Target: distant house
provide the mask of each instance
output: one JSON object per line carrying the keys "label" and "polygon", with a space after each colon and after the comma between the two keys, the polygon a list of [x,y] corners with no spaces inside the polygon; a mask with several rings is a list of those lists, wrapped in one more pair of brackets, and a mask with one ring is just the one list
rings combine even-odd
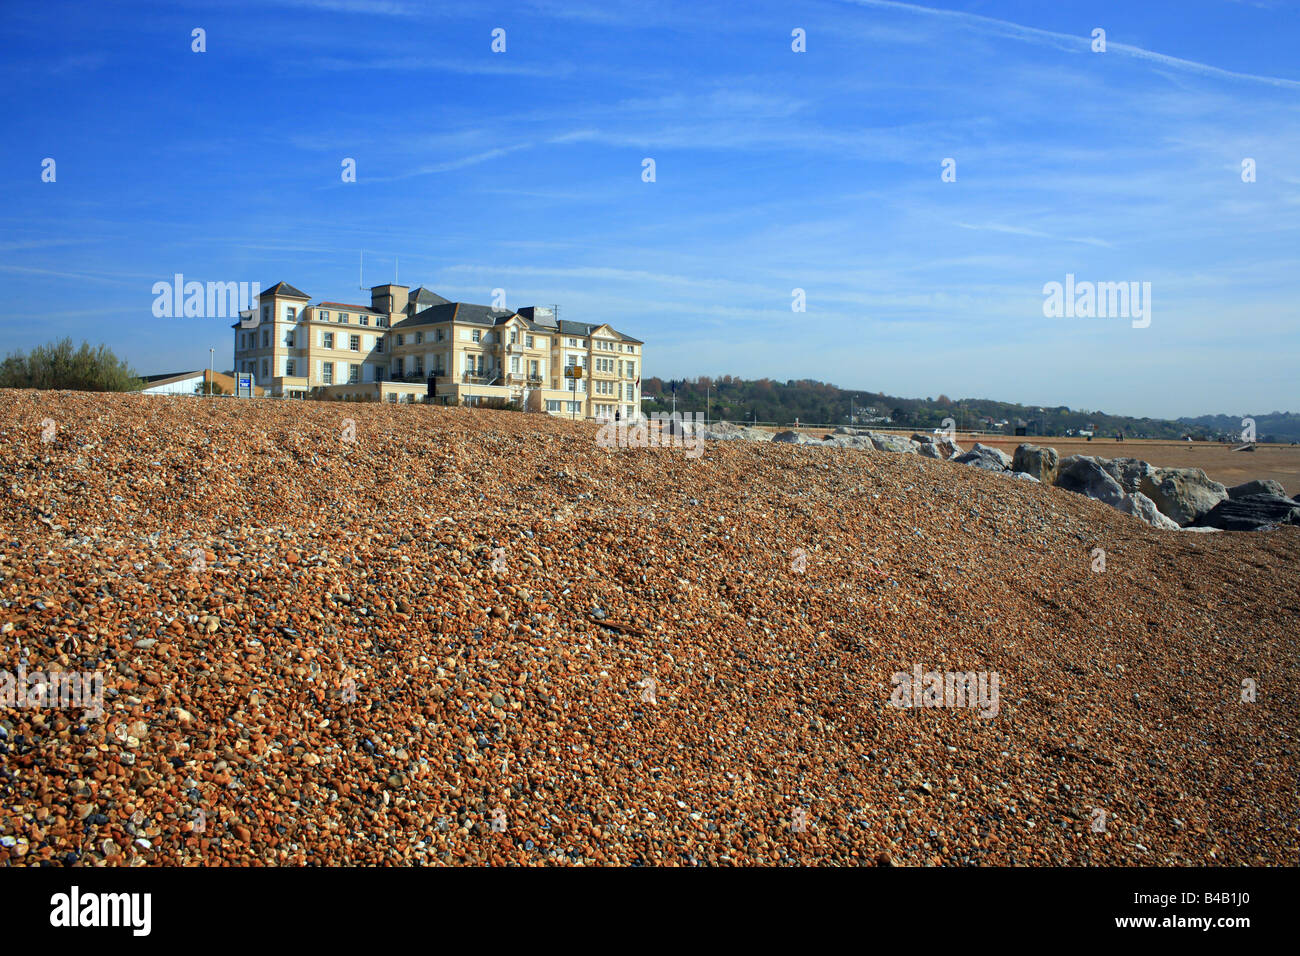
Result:
{"label": "distant house", "polygon": [[[223,395],[235,393],[236,384],[234,376],[223,373],[211,373],[207,370],[151,375],[143,377],[144,385],[139,391],[143,394],[160,395],[186,395],[207,394],[209,374]],[[260,395],[265,394],[263,389],[255,388],[255,394]]]}

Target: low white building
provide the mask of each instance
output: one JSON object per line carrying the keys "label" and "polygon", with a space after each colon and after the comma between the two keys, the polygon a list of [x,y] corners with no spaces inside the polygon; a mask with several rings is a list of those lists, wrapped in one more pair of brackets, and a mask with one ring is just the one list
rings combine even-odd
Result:
{"label": "low white building", "polygon": [[[206,383],[210,374],[220,394],[232,395],[235,390],[235,382],[232,376],[222,373],[211,374],[207,369],[148,376],[143,377],[144,387],[139,390],[142,394],[163,395],[187,395],[206,394],[208,390]],[[261,394],[261,390],[257,388],[256,393]]]}

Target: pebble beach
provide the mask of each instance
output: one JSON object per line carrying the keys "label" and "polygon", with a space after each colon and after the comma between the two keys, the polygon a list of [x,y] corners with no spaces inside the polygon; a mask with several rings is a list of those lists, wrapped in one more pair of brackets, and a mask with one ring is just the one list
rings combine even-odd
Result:
{"label": "pebble beach", "polygon": [[[1295,866],[1300,860],[1298,796],[1300,531],[1164,533],[1083,495],[916,455],[745,442],[710,442],[698,458],[678,447],[600,448],[594,423],[448,407],[0,391],[0,671],[100,673],[103,714],[49,705],[0,707],[0,863],[8,865],[852,865]],[[1000,695],[995,714],[973,708],[895,706],[893,675],[915,670],[996,673]]]}

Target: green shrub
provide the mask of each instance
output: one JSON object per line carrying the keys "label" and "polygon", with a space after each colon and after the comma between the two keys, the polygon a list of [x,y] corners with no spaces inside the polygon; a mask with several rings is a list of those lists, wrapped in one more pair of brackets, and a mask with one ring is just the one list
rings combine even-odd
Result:
{"label": "green shrub", "polygon": [[0,387],[97,391],[132,391],[142,387],[143,382],[126,363],[104,345],[92,348],[88,342],[83,342],[80,348],[75,351],[70,337],[57,342],[34,348],[28,355],[21,352],[11,353],[0,365]]}

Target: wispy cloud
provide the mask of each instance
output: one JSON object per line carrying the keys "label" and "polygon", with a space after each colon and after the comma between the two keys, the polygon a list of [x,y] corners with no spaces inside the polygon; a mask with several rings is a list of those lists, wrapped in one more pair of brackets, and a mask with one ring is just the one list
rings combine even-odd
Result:
{"label": "wispy cloud", "polygon": [[333,13],[358,14],[368,16],[411,17],[427,15],[429,7],[424,4],[401,2],[401,0],[263,0],[263,4]]}
{"label": "wispy cloud", "polygon": [[433,72],[469,75],[489,75],[552,78],[568,76],[575,72],[574,65],[561,61],[555,61],[538,64],[507,60],[500,57],[486,57],[480,60],[449,59],[432,50],[428,56],[373,57],[364,59],[346,58],[330,58],[324,61],[299,61],[298,68],[311,67],[331,72]]}
{"label": "wispy cloud", "polygon": [[[1091,50],[1091,36],[1077,36],[1055,32],[965,11],[935,8],[893,0],[840,0],[858,6],[892,10],[942,18],[998,36],[1047,44],[1057,48],[1085,52]],[[1200,62],[1168,55],[1112,40],[1107,36],[1106,53],[1118,53],[1164,66],[1212,77],[1263,83],[1280,88],[1300,90],[1300,80],[1233,71]]]}
{"label": "wispy cloud", "polygon": [[1111,243],[1095,238],[1081,237],[1056,236],[1049,233],[1021,226],[1014,226],[994,223],[974,224],[962,222],[957,222],[958,227],[965,229],[992,232],[1058,241],[1084,244],[1107,248],[1111,248]]}

